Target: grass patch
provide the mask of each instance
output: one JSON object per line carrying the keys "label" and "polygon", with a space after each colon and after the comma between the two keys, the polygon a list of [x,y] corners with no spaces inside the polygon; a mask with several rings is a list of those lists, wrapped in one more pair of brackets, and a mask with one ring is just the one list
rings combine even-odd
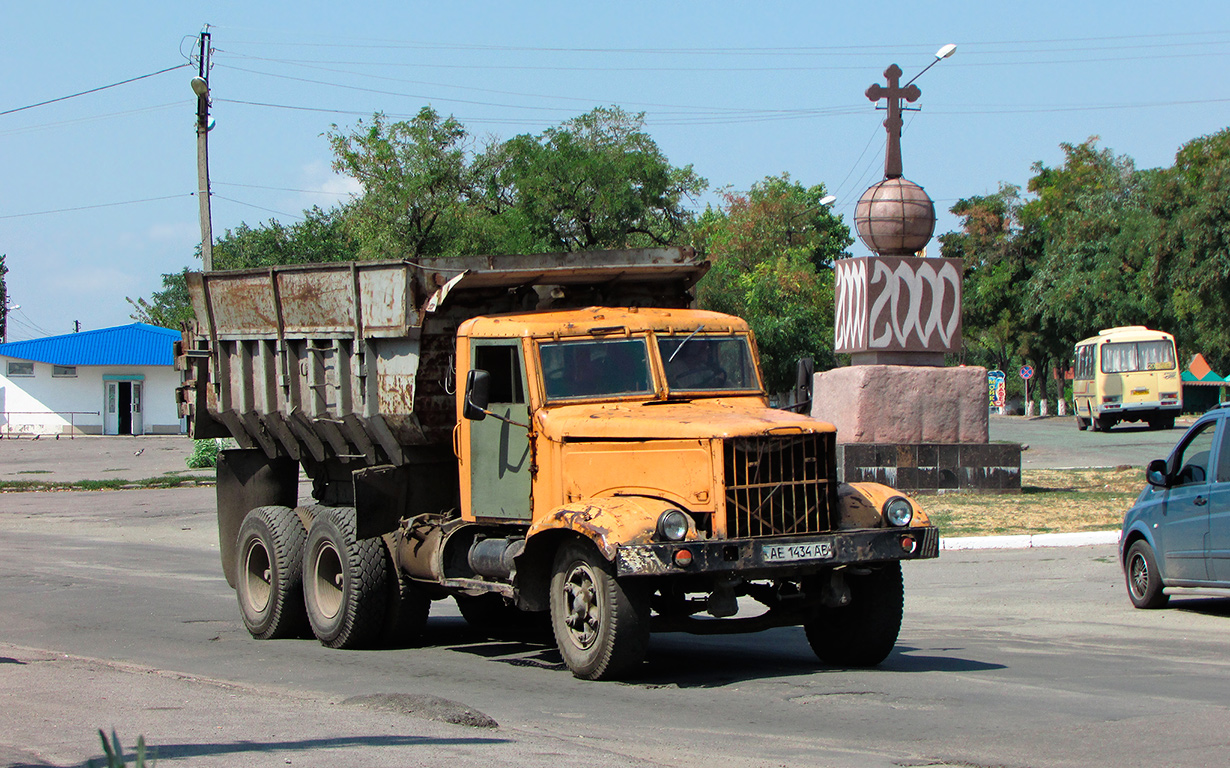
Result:
{"label": "grass patch", "polygon": [[211,475],[195,475],[191,476],[160,476],[136,480],[116,479],[85,480],[66,482],[26,480],[0,481],[0,493],[9,492],[72,491],[83,490],[88,491],[109,490],[173,488],[196,484],[200,482],[212,482],[215,478]]}
{"label": "grass patch", "polygon": [[25,470],[14,473],[19,475],[26,474],[51,474],[52,472],[48,470]]}
{"label": "grass patch", "polygon": [[944,536],[1006,535],[1114,530],[1120,527],[1124,514],[1132,505],[1145,484],[1142,468],[1123,466],[1115,468],[1059,470],[1022,470],[1022,489],[1020,494],[983,495],[953,493],[919,498],[919,502]]}

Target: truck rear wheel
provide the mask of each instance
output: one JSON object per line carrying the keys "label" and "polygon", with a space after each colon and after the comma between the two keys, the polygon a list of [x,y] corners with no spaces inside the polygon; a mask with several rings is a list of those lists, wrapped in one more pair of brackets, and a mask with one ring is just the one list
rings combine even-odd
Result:
{"label": "truck rear wheel", "polygon": [[292,509],[278,506],[265,506],[251,510],[244,518],[237,536],[236,592],[244,625],[255,639],[295,638],[303,633],[307,624],[302,595],[302,559],[306,532]]}
{"label": "truck rear wheel", "polygon": [[387,550],[383,539],[379,537],[360,540],[356,538],[356,518],[354,509],[338,507],[316,516],[308,533],[304,556],[304,600],[313,633],[322,644],[335,648],[355,648],[364,647],[377,641],[384,623],[389,596]]}
{"label": "truck rear wheel", "polygon": [[420,640],[430,611],[431,599],[422,586],[399,571],[393,561],[392,555],[386,547],[387,596],[386,613],[382,630],[381,645],[387,647],[403,647],[415,644]]}
{"label": "truck rear wheel", "polygon": [[550,610],[552,626],[557,645],[565,663],[576,677],[591,680],[614,679],[636,668],[646,656],[649,634],[649,614],[647,597],[616,579],[612,565],[587,541],[574,540],[565,544],[556,555],[550,589]]}
{"label": "truck rear wheel", "polygon": [[898,637],[903,613],[904,594],[900,562],[893,562],[863,576],[848,576],[846,582],[852,595],[849,605],[837,608],[821,608],[818,616],[804,625],[809,644],[822,662],[839,666],[868,667],[878,665],[889,655]]}

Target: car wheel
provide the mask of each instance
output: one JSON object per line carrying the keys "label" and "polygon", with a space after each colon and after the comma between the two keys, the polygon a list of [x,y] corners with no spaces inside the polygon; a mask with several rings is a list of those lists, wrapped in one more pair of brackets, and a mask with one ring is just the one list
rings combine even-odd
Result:
{"label": "car wheel", "polygon": [[307,623],[303,604],[301,563],[306,533],[293,509],[277,506],[266,506],[251,510],[241,524],[237,538],[236,593],[243,621],[251,636],[257,639],[271,639],[301,636]]}
{"label": "car wheel", "polygon": [[1141,609],[1153,609],[1165,607],[1169,598],[1163,591],[1164,587],[1153,550],[1145,540],[1138,540],[1129,547],[1124,566],[1129,596],[1134,606]]}
{"label": "car wheel", "polygon": [[576,677],[591,680],[615,679],[636,668],[646,657],[649,635],[649,618],[648,601],[639,591],[626,589],[625,584],[615,578],[613,566],[587,541],[576,540],[565,544],[556,555],[550,589],[550,610],[552,626],[558,648],[565,663]]}

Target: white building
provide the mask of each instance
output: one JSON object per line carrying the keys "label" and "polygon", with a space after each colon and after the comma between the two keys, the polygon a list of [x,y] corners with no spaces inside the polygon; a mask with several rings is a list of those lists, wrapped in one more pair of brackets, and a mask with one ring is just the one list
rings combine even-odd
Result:
{"label": "white building", "polygon": [[175,391],[181,379],[174,367],[173,344],[181,338],[181,332],[139,323],[129,325],[25,341],[0,344],[0,436],[70,434],[180,434],[185,428],[178,414]]}

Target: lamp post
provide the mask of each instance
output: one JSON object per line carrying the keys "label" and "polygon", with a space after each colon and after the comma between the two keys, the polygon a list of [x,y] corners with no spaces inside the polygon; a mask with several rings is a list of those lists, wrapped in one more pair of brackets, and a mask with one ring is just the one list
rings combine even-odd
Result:
{"label": "lamp post", "polygon": [[196,121],[198,166],[198,188],[199,210],[202,238],[202,249],[203,271],[212,271],[212,231],[208,161],[208,133],[211,128],[209,114],[209,85],[208,80],[209,68],[208,59],[210,51],[209,44],[210,33],[202,32],[200,44],[200,66],[199,75],[191,80],[191,87],[197,98],[197,117]]}

